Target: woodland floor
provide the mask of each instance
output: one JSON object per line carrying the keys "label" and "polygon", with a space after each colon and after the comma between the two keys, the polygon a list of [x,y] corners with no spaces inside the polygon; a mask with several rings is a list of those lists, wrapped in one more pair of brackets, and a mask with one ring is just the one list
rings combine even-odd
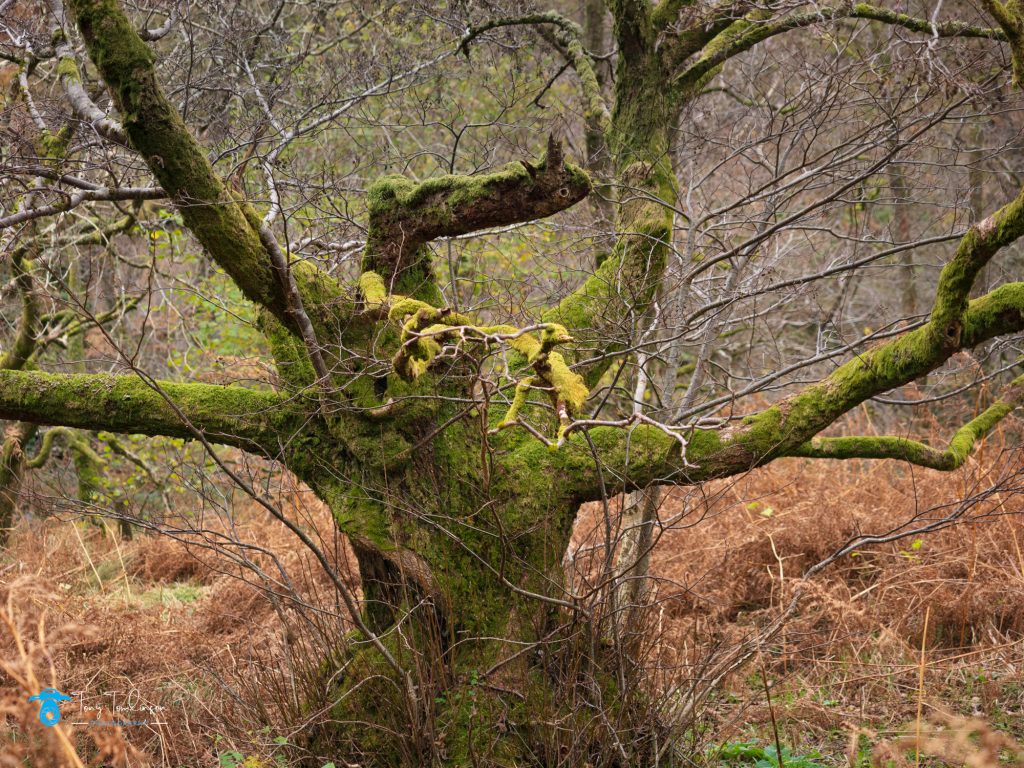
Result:
{"label": "woodland floor", "polygon": [[[697,727],[689,732],[697,763],[754,762],[779,734],[786,766],[915,764],[917,757],[900,738],[921,731],[922,764],[1006,765],[1006,738],[1024,742],[1024,485],[1014,477],[1024,469],[1018,422],[992,435],[961,472],[946,475],[885,462],[782,461],[738,479],[672,492],[660,514],[663,521],[675,519],[655,549],[656,595],[647,626],[651,684],[660,690],[698,674],[702,657],[783,609],[803,571],[860,532],[884,533],[917,513],[923,521],[949,512],[956,500],[977,495],[1001,476],[1009,487],[982,495],[957,525],[932,534],[866,547],[832,565],[806,585],[802,607],[771,651],[730,677],[708,703]],[[274,605],[224,557],[161,537],[142,535],[120,543],[94,526],[50,518],[20,525],[0,563],[0,606],[6,601],[7,628],[1,627],[0,716],[12,727],[1,737],[0,765],[47,765],[46,752],[62,753],[52,729],[41,729],[12,672],[73,692],[134,691],[140,702],[163,706],[159,725],[71,731],[104,764],[142,764],[142,752],[156,765],[291,765],[287,745],[304,722],[293,706],[317,672],[315,663],[304,664],[302,650],[316,643],[287,608],[292,630],[284,631]],[[333,605],[329,583],[286,531],[254,506],[237,505],[235,535],[275,553],[298,589],[314,603]],[[333,536],[328,516],[305,491],[293,488],[286,496],[290,511],[320,532],[343,574],[352,572],[347,548]],[[604,525],[601,505],[590,505],[581,516],[576,541],[578,559],[600,542]],[[771,709],[766,698],[763,675],[770,681]],[[267,554],[251,555],[266,567]]]}

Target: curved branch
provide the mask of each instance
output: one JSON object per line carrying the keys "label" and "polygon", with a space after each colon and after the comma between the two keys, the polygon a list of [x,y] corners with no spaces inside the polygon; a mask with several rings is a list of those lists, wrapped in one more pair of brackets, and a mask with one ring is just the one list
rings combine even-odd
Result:
{"label": "curved branch", "polygon": [[211,441],[250,450],[260,447],[272,452],[281,436],[289,434],[295,426],[296,414],[283,396],[231,386],[159,382],[160,389],[177,407],[177,412],[161,394],[139,377],[104,374],[53,374],[38,372],[2,371],[0,375],[0,418],[40,424],[134,434],[157,435],[193,439],[197,428]]}
{"label": "curved branch", "polygon": [[584,116],[590,128],[605,136],[611,124],[611,114],[603,94],[592,56],[585,48],[582,41],[583,33],[578,24],[553,11],[498,19],[467,29],[457,49],[468,56],[469,44],[482,34],[493,29],[512,26],[554,25],[557,30],[553,37],[554,43],[578,76],[584,104]]}
{"label": "curved branch", "polygon": [[737,19],[707,43],[700,58],[676,76],[673,82],[674,87],[684,94],[695,95],[707,80],[717,72],[717,68],[728,60],[773,36],[819,23],[846,18],[858,18],[879,21],[938,37],[957,37],[980,38],[1012,42],[1003,29],[978,27],[958,22],[945,22],[934,25],[929,21],[882,9],[863,3],[858,3],[844,8],[819,7],[813,11],[800,13],[772,21],[749,18]]}
{"label": "curved branch", "polygon": [[0,358],[0,369],[22,369],[35,353],[37,346],[37,337],[41,316],[38,297],[31,271],[33,262],[25,257],[26,248],[17,250],[12,256],[12,270],[18,290],[21,296],[22,310],[14,343]]}
{"label": "curved branch", "polygon": [[896,436],[856,436],[815,438],[799,446],[787,455],[798,457],[822,459],[898,459],[917,465],[943,471],[950,471],[958,468],[963,464],[976,442],[980,440],[999,422],[1024,402],[1024,376],[1020,376],[1008,385],[995,402],[979,415],[956,432],[945,450],[938,450],[920,442]]}
{"label": "curved branch", "polygon": [[93,127],[99,135],[118,144],[127,145],[128,139],[121,124],[110,117],[94,103],[83,86],[80,73],[74,52],[67,41],[65,29],[65,14],[62,0],[51,0],[50,6],[56,21],[51,36],[55,46],[54,53],[58,62],[57,69],[60,83],[76,116]]}
{"label": "curved branch", "polygon": [[35,455],[31,457],[26,457],[25,464],[26,468],[37,469],[43,467],[50,457],[55,439],[59,437],[67,441],[70,448],[74,451],[84,456],[93,464],[100,465],[104,463],[77,431],[67,427],[60,426],[49,429],[44,432],[41,444]]}
{"label": "curved branch", "polygon": [[1011,62],[1013,83],[1018,87],[1024,87],[1024,21],[1019,4],[1013,0],[1008,0],[1004,3],[1000,0],[982,0],[982,4],[993,18],[995,18],[1011,50]]}
{"label": "curved branch", "polygon": [[139,29],[139,34],[140,38],[147,42],[154,42],[159,40],[166,36],[172,29],[179,19],[180,13],[180,2],[174,2],[170,12],[164,22],[159,26],[155,28],[149,28],[143,27]]}

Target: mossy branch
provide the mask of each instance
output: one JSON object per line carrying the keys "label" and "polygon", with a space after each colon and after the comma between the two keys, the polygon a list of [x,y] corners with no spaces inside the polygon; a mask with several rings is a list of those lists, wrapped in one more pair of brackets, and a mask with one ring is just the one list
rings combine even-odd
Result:
{"label": "mossy branch", "polygon": [[992,405],[956,432],[945,450],[939,450],[917,441],[895,436],[855,436],[815,438],[799,446],[788,455],[820,459],[898,459],[920,466],[943,471],[951,471],[962,466],[976,443],[1024,401],[1024,375],[1012,382]]}
{"label": "mossy branch", "polygon": [[32,275],[32,261],[26,257],[27,249],[19,249],[12,254],[11,265],[17,287],[21,297],[22,309],[16,337],[12,346],[0,358],[0,370],[21,369],[27,364],[36,351],[37,337],[41,316],[38,298]]}
{"label": "mossy branch", "polygon": [[517,398],[499,428],[517,425],[517,415],[525,400],[527,390],[533,386],[547,392],[563,427],[581,413],[589,390],[581,377],[570,369],[562,355],[555,350],[556,346],[574,341],[564,327],[552,322],[524,328],[507,325],[476,325],[469,316],[444,308],[436,308],[425,302],[401,295],[389,295],[380,275],[371,271],[362,273],[359,282],[367,309],[373,312],[387,311],[388,320],[400,327],[399,349],[393,360],[394,369],[403,378],[411,381],[426,373],[441,357],[445,345],[478,344],[483,345],[506,344],[522,357],[535,371],[536,376],[524,378],[517,386]]}
{"label": "mossy branch", "polygon": [[[275,274],[270,257],[260,237],[261,220],[249,205],[235,198],[214,171],[204,152],[164,93],[156,79],[153,54],[123,12],[117,0],[70,0],[69,4],[89,54],[111,92],[131,146],[138,151],[164,189],[178,205],[186,225],[210,255],[238,285],[247,298],[270,311],[297,336],[303,335],[290,311],[287,294]],[[291,270],[314,324],[333,329],[333,320],[346,309],[346,298],[337,282],[309,264],[296,264]]]}
{"label": "mossy branch", "polygon": [[[622,478],[621,490],[639,490],[650,484],[687,484],[739,474],[783,456],[804,455],[814,451],[814,436],[864,400],[910,382],[935,369],[955,353],[1000,336],[1024,331],[1024,282],[1006,284],[969,303],[958,321],[962,330],[952,339],[931,323],[864,352],[822,380],[766,410],[743,419],[740,424],[724,430],[694,429],[686,434],[686,456],[680,456],[678,434],[655,425],[639,424],[626,429],[604,426],[588,429],[588,436],[603,464]],[[902,438],[870,438],[879,441],[869,445],[857,437],[854,443],[843,443],[844,437],[816,443],[835,457],[837,451],[857,449],[862,457],[902,459],[945,470],[959,466],[979,439],[1023,400],[1024,377],[1016,379],[992,406],[957,432],[946,451],[939,451]],[[593,459],[593,451],[584,439],[574,434],[560,451],[551,455],[531,443],[520,445],[507,459],[511,465],[531,467],[531,471],[556,471],[573,478],[569,492],[581,499],[600,499],[604,480]],[[972,261],[966,250],[958,254],[964,261]]]}
{"label": "mossy branch", "polygon": [[404,271],[418,262],[420,247],[435,238],[457,236],[485,229],[540,219],[566,209],[584,198],[592,188],[589,178],[582,169],[564,161],[560,144],[551,137],[545,159],[536,166],[526,161],[509,164],[501,171],[473,176],[447,175],[417,183],[401,176],[388,176],[374,183],[369,190],[369,227],[363,269],[376,272],[390,285],[401,288]]}
{"label": "mossy branch", "polygon": [[870,349],[835,370],[827,377],[764,412],[748,418],[741,432],[757,444],[756,460],[761,462],[762,454],[769,456],[786,455],[813,437],[861,402],[919,378],[941,365],[959,350],[972,347],[995,336],[1018,331],[1024,326],[1024,291],[1021,283],[1007,284],[973,302],[967,300],[978,273],[999,250],[1024,235],[1024,194],[1024,190],[1015,199],[969,229],[958,245],[957,251],[941,272],[929,324]]}
{"label": "mossy branch", "polygon": [[996,20],[1010,45],[1013,82],[1018,88],[1024,87],[1024,20],[1018,0],[1008,0],[1004,3],[1000,0],[983,0],[983,5]]}
{"label": "mossy branch", "polygon": [[970,227],[961,240],[954,256],[941,272],[930,320],[930,326],[936,336],[945,336],[946,343],[958,345],[963,328],[963,318],[968,306],[969,294],[979,273],[998,251],[1024,235],[1024,189],[1016,198],[990,216]]}
{"label": "mossy branch", "polygon": [[54,442],[58,437],[65,440],[70,448],[77,453],[83,455],[91,464],[100,465],[104,463],[102,458],[92,450],[88,443],[78,431],[62,426],[47,429],[43,434],[41,444],[35,455],[26,459],[25,466],[34,469],[38,469],[45,465],[51,455]]}
{"label": "mossy branch", "polygon": [[[253,391],[236,386],[159,382],[158,387],[178,407],[176,412],[158,391],[136,376],[100,374],[53,374],[38,372],[2,371],[0,375],[0,418],[40,424],[133,434],[160,435],[190,439],[196,437],[193,428],[203,431],[209,441],[250,449],[275,450],[282,435],[291,434],[297,423],[295,414],[285,398],[271,393]],[[179,418],[179,410],[188,423]]]}
{"label": "mossy branch", "polygon": [[820,23],[848,18],[867,19],[898,26],[932,36],[949,37],[983,38],[1014,43],[1013,39],[1005,29],[979,27],[955,21],[934,24],[930,21],[875,7],[865,3],[856,3],[848,6],[836,7],[819,7],[810,12],[797,13],[777,19],[760,19],[760,11],[736,20],[723,29],[702,48],[700,58],[677,74],[673,86],[688,98],[697,95],[701,88],[723,63],[774,36]]}
{"label": "mossy branch", "polygon": [[890,25],[899,26],[918,33],[945,38],[955,37],[991,39],[1001,41],[1008,41],[1004,31],[1000,29],[977,26],[953,20],[934,24],[929,20],[915,17],[884,8],[880,8],[867,3],[854,3],[849,14],[851,18],[874,20]]}
{"label": "mossy branch", "polygon": [[552,40],[579,78],[579,82],[584,108],[584,116],[589,128],[603,135],[607,133],[611,123],[611,115],[596,72],[592,55],[586,49],[583,43],[583,32],[576,23],[554,11],[548,11],[521,16],[496,19],[468,29],[459,44],[459,50],[469,56],[469,45],[481,35],[491,30],[505,27],[551,25],[557,29]]}

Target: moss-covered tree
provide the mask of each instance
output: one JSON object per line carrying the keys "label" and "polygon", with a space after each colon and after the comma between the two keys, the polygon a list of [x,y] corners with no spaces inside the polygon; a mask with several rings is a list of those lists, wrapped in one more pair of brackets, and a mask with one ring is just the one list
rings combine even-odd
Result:
{"label": "moss-covered tree", "polygon": [[[724,428],[677,430],[636,416],[613,422],[589,415],[587,398],[629,339],[621,331],[646,310],[664,273],[679,189],[670,161],[670,135],[682,111],[731,58],[779,34],[852,18],[893,25],[913,34],[986,38],[1008,47],[1017,79],[1021,29],[1016,3],[987,2],[995,27],[919,19],[861,3],[788,11],[752,4],[617,0],[609,3],[617,54],[612,98],[579,27],[554,12],[499,19],[468,31],[461,44],[468,51],[492,28],[515,26],[541,27],[578,77],[592,162],[622,191],[608,210],[619,235],[593,275],[527,327],[487,323],[446,306],[427,247],[431,241],[550,216],[586,198],[593,181],[551,141],[542,160],[516,162],[497,172],[414,181],[385,175],[368,190],[368,230],[359,284],[347,285],[288,254],[274,234],[275,200],[267,217],[222,180],[158,82],[154,53],[116,0],[70,0],[69,10],[91,60],[112,95],[121,123],[79,108],[98,132],[137,151],[207,254],[261,311],[261,325],[275,357],[280,385],[275,391],[160,381],[141,375],[56,374],[14,369],[0,371],[0,417],[28,423],[196,439],[240,448],[281,462],[325,501],[358,556],[364,599],[357,612],[360,630],[340,683],[354,686],[332,715],[356,755],[381,763],[517,764],[563,760],[569,731],[578,762],[627,727],[640,736],[618,751],[621,763],[643,764],[653,752],[642,736],[656,729],[625,714],[613,725],[587,711],[567,711],[565,690],[579,684],[559,662],[588,618],[562,584],[562,561],[579,505],[617,491],[726,478],[782,457],[896,459],[948,471],[961,465],[977,441],[1021,402],[1024,381],[1018,379],[941,449],[898,437],[817,437],[840,417],[871,397],[923,377],[958,352],[1024,329],[1024,283],[1010,283],[971,300],[975,277],[996,254],[1024,234],[1024,193],[970,228],[942,272],[927,323],[860,353],[824,378]],[[506,349],[512,375],[500,392],[480,384],[473,350]],[[586,672],[596,712],[617,696],[618,678],[602,669],[599,652]],[[63,77],[73,85],[78,75],[69,65]],[[391,358],[390,371],[373,363]]]}

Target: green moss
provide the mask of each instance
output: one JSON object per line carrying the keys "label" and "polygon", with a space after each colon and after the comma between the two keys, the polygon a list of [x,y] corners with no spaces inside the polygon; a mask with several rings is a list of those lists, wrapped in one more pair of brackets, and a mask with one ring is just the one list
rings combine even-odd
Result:
{"label": "green moss", "polygon": [[[371,220],[399,213],[405,216],[415,214],[426,219],[436,218],[437,223],[451,223],[457,210],[469,206],[482,199],[507,191],[509,187],[532,183],[533,178],[522,163],[508,163],[500,170],[484,174],[470,175],[444,175],[416,183],[403,176],[394,174],[383,177],[372,184],[366,193]],[[568,166],[573,180],[589,190],[589,178],[583,170],[573,166]],[[542,162],[537,169],[542,171],[545,166]]]}
{"label": "green moss", "polygon": [[393,550],[396,546],[385,506],[367,495],[363,490],[354,487],[346,488],[331,487],[325,495],[332,510],[333,515],[340,530],[365,546],[371,546],[382,552]]}
{"label": "green moss", "polygon": [[502,419],[499,423],[499,427],[508,426],[515,422],[518,417],[519,412],[525,404],[528,394],[532,387],[534,379],[528,376],[522,379],[517,383],[512,403]]}
{"label": "green moss", "polygon": [[582,413],[584,404],[589,394],[589,390],[581,377],[570,370],[561,354],[557,352],[551,352],[547,358],[547,366],[546,377],[557,394],[558,399],[566,406],[570,416],[577,416]]}
{"label": "green moss", "polygon": [[917,441],[895,436],[858,436],[814,438],[791,451],[790,455],[822,459],[898,459],[922,466],[945,471],[950,471],[962,466],[977,442],[981,439],[1001,420],[1018,406],[1024,390],[1024,375],[1015,380],[1007,389],[1007,399],[1000,399],[957,431],[945,451],[937,450]]}
{"label": "green moss", "polygon": [[1024,235],[1024,191],[1016,199],[1001,208],[989,218],[971,227],[961,240],[954,256],[941,271],[936,293],[936,297],[931,317],[932,324],[945,330],[958,325],[968,305],[969,294],[980,271],[1000,249]]}
{"label": "green moss", "polygon": [[[195,437],[181,416],[195,427],[204,430],[209,440],[252,448],[252,440],[265,441],[276,447],[280,434],[291,434],[302,419],[302,412],[279,395],[231,386],[159,382],[159,393],[138,377],[96,374],[49,374],[40,372],[4,371],[0,374],[0,418],[91,429],[190,438]],[[170,405],[164,395],[175,405]]]}
{"label": "green moss", "polygon": [[258,318],[258,326],[268,341],[273,355],[278,375],[288,391],[293,392],[309,391],[316,383],[316,375],[305,344],[268,312],[260,311]]}
{"label": "green moss", "polygon": [[918,442],[899,437],[889,436],[849,436],[832,438],[815,438],[793,450],[790,455],[806,457],[843,460],[857,458],[872,459],[890,458],[906,460],[919,465],[930,466],[945,462],[940,453]]}
{"label": "green moss", "polygon": [[56,68],[56,72],[59,77],[68,79],[74,82],[80,82],[80,74],[76,63],[73,57],[69,56],[65,56],[60,59]]}
{"label": "green moss", "polygon": [[476,683],[471,674],[470,679],[445,690],[434,702],[435,716],[448,764],[454,766],[486,765],[491,766],[527,765],[527,757],[512,739],[504,738],[504,734],[509,728],[510,703],[492,690]]}
{"label": "green moss", "polygon": [[985,296],[970,302],[963,318],[962,324],[961,343],[966,347],[973,347],[995,336],[1022,330],[1024,326],[1024,282],[1003,284]]}
{"label": "green moss", "polygon": [[425,244],[439,237],[456,235],[496,226],[545,217],[564,209],[586,196],[591,187],[589,178],[582,169],[562,163],[559,149],[557,165],[548,166],[547,158],[537,168],[520,163],[510,163],[498,171],[475,175],[445,175],[417,183],[396,174],[383,177],[370,186],[367,196],[369,225],[362,270],[380,274],[391,291],[438,305],[442,302]]}
{"label": "green moss", "polygon": [[322,345],[329,345],[332,339],[336,338],[340,328],[347,324],[355,310],[355,302],[352,296],[332,277],[308,261],[292,261],[290,265],[291,274],[301,297],[306,312]]}
{"label": "green moss", "polygon": [[388,296],[387,289],[382,278],[376,273],[372,271],[367,271],[362,273],[359,279],[359,285],[368,308],[375,308],[383,306]]}

